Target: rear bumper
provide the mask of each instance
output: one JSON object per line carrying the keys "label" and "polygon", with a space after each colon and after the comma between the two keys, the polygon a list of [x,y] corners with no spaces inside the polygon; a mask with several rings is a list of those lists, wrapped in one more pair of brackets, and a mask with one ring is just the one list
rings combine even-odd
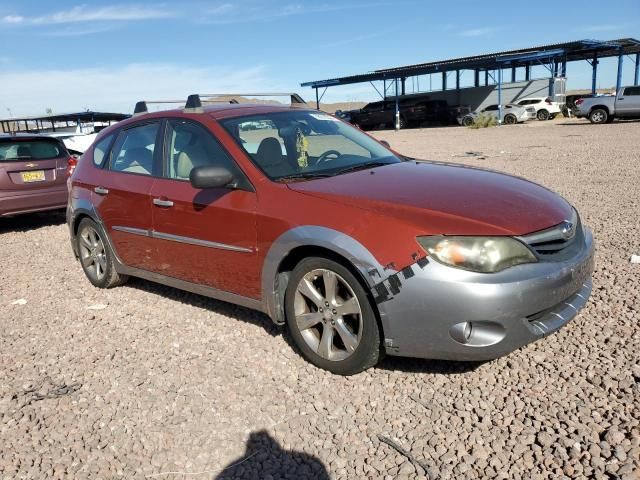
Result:
{"label": "rear bumper", "polygon": [[66,185],[58,188],[39,191],[11,192],[0,192],[0,217],[5,216],[11,216],[42,211],[65,208],[67,203],[68,193]]}
{"label": "rear bumper", "polygon": [[569,322],[587,302],[591,292],[591,278],[594,262],[594,245],[591,233],[585,230],[585,246],[573,259],[562,262],[544,262],[517,266],[495,274],[480,274],[453,268],[431,261],[421,267],[415,264],[409,274],[397,273],[401,284],[392,297],[378,304],[383,325],[387,352],[392,355],[451,360],[480,361],[494,359],[554,332]]}

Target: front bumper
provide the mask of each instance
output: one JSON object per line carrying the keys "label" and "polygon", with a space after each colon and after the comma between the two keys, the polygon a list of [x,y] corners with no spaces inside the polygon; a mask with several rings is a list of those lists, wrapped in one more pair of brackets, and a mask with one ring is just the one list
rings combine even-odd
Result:
{"label": "front bumper", "polygon": [[[392,355],[451,360],[478,361],[494,359],[556,331],[570,321],[586,303],[591,292],[591,276],[594,264],[594,244],[592,234],[585,229],[584,247],[572,258],[561,262],[543,262],[516,266],[495,274],[481,274],[448,267],[432,260],[427,263],[415,264],[396,274],[389,291],[394,295],[376,298],[383,326],[387,353]],[[465,322],[471,324],[470,335],[463,334]]]}

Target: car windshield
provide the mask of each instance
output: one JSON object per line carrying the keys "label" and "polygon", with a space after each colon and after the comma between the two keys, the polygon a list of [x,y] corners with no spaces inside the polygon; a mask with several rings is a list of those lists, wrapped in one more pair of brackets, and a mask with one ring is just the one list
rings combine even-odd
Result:
{"label": "car windshield", "polygon": [[62,155],[61,147],[58,141],[54,140],[28,140],[0,141],[0,161],[19,161],[32,159],[37,160],[51,159],[59,157]]}
{"label": "car windshield", "polygon": [[329,115],[315,111],[289,111],[285,112],[274,112],[228,119],[221,122],[223,126],[236,140],[261,170],[271,179],[283,181],[336,175],[359,169],[401,162],[401,158],[359,130]]}

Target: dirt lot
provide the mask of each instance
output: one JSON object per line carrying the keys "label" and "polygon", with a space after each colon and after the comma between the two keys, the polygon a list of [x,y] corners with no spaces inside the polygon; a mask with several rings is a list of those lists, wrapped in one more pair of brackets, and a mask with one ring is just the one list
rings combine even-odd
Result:
{"label": "dirt lot", "polygon": [[[599,126],[567,121],[478,130],[447,128],[375,133],[404,154],[498,169],[537,181],[557,190],[575,204],[599,241],[592,300],[578,317],[559,333],[499,360],[479,365],[387,358],[376,369],[345,379],[314,368],[298,356],[287,339],[265,316],[248,310],[139,280],[109,291],[93,289],[72,257],[65,224],[48,214],[0,221],[0,478],[358,478],[425,478],[424,466],[433,478],[638,478],[640,471],[640,265],[630,264],[631,253],[640,254],[640,122]],[[415,465],[377,436],[392,439],[414,458]],[[481,152],[480,156],[468,157],[465,152]]]}

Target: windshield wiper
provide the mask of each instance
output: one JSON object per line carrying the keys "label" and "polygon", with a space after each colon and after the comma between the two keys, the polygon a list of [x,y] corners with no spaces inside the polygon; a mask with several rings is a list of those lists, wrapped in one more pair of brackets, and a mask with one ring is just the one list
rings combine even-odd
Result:
{"label": "windshield wiper", "polygon": [[282,181],[297,180],[301,179],[324,178],[332,176],[332,175],[326,173],[312,172],[305,172],[303,173],[299,173],[283,176],[276,179],[278,182]]}
{"label": "windshield wiper", "polygon": [[353,165],[337,171],[333,175],[338,175],[355,171],[388,165],[391,163],[377,161],[374,161],[361,164]]}

